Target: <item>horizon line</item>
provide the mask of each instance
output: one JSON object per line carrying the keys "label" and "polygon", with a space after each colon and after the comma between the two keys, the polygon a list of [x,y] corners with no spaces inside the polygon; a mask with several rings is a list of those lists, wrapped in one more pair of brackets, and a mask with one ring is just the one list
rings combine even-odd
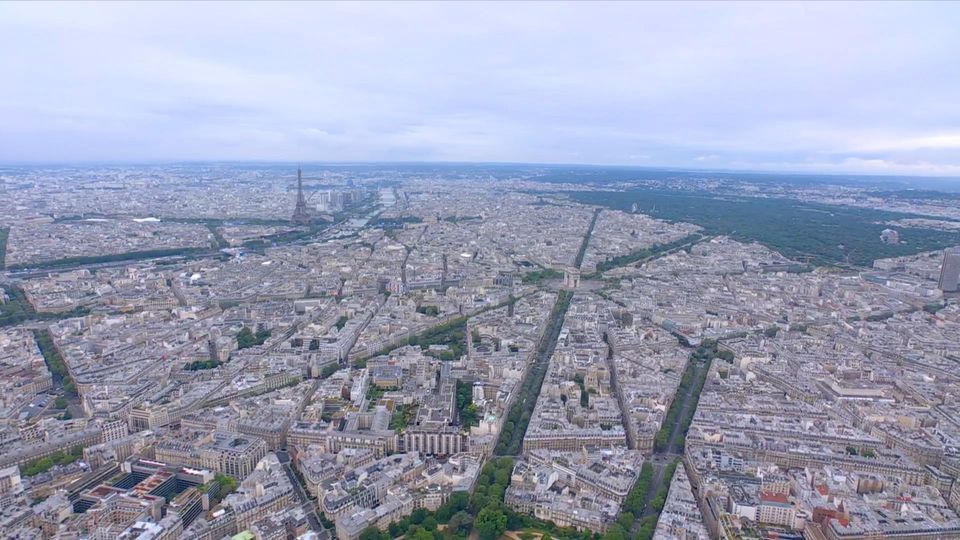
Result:
{"label": "horizon line", "polygon": [[560,167],[660,171],[672,172],[718,174],[762,174],[808,176],[907,178],[939,179],[960,181],[960,176],[931,174],[917,174],[870,172],[801,171],[795,170],[705,168],[658,165],[613,164],[549,162],[498,161],[422,160],[320,160],[248,159],[145,159],[141,160],[46,160],[0,161],[0,168],[32,166],[86,166],[99,165],[110,166],[196,164],[297,164],[342,166],[365,165],[432,165],[519,166]]}

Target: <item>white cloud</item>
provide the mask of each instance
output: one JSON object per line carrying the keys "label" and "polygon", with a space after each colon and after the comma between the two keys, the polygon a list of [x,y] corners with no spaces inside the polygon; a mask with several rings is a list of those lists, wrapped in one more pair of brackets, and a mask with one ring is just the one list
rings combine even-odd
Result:
{"label": "white cloud", "polygon": [[776,162],[734,162],[730,164],[731,168],[750,168],[766,171],[795,172],[813,173],[822,172],[835,173],[919,176],[960,176],[960,164],[937,164],[926,162],[899,162],[891,160],[851,157],[836,161]]}
{"label": "white cloud", "polygon": [[959,34],[960,4],[636,3],[236,3],[7,3],[0,3],[0,117],[0,161],[94,159],[424,159],[604,163],[627,162],[679,167],[743,165],[754,169],[770,163],[816,164],[833,171],[898,169],[934,175],[960,164],[960,106]]}
{"label": "white cloud", "polygon": [[952,133],[933,133],[925,135],[907,135],[900,137],[878,137],[865,140],[854,145],[851,151],[862,152],[910,151],[929,149],[938,150],[942,149],[953,150],[960,150],[960,132]]}

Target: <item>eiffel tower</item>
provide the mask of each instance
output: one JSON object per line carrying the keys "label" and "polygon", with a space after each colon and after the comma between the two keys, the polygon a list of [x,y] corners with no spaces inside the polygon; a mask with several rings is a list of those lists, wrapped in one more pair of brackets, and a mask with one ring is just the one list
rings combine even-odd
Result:
{"label": "eiffel tower", "polygon": [[306,224],[311,221],[311,217],[303,191],[302,178],[302,169],[298,164],[297,176],[298,174],[297,195],[296,206],[292,218],[292,222],[300,224]]}

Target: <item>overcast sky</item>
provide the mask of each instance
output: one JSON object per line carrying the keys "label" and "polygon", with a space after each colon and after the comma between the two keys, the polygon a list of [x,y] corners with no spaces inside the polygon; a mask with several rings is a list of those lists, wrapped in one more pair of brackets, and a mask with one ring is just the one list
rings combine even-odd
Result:
{"label": "overcast sky", "polygon": [[302,161],[485,161],[583,163],[702,168],[943,175],[960,175],[960,3],[657,4],[653,3],[422,3],[290,3],[4,3],[0,3],[0,161],[267,160]]}

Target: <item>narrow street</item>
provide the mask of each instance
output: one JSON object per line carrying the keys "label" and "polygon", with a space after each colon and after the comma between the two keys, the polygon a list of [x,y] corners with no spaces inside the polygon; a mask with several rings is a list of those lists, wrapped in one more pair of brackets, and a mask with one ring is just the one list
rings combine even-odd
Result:
{"label": "narrow street", "polygon": [[297,478],[292,469],[289,453],[281,450],[277,452],[277,456],[280,461],[289,480],[292,484],[297,498],[306,515],[308,521],[312,530],[321,534],[325,531],[316,514],[317,510],[317,505],[309,498],[300,482]]}

